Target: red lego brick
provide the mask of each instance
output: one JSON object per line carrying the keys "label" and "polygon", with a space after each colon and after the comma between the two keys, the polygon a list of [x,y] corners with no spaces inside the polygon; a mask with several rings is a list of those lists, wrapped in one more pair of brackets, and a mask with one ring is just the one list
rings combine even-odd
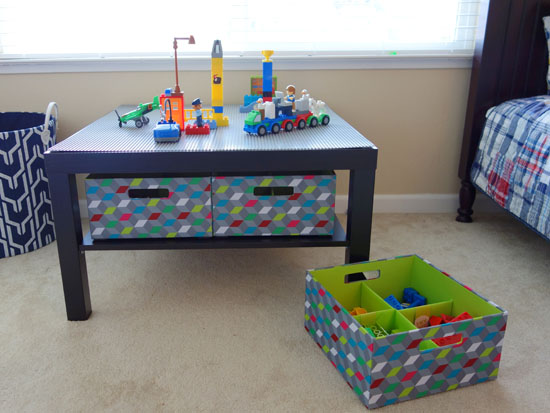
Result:
{"label": "red lego brick", "polygon": [[441,347],[449,345],[454,344],[460,343],[462,339],[462,334],[457,334],[453,335],[434,339],[431,340],[437,345]]}
{"label": "red lego brick", "polygon": [[443,319],[440,317],[435,316],[431,316],[429,320],[429,322],[430,326],[434,326],[439,325],[442,323]]}
{"label": "red lego brick", "polygon": [[188,124],[185,128],[185,134],[190,135],[208,135],[210,132],[210,128],[208,124],[204,124],[204,126],[200,127],[193,125]]}
{"label": "red lego brick", "polygon": [[452,317],[445,314],[441,314],[441,316],[444,324],[445,323],[450,323],[452,321]]}
{"label": "red lego brick", "polygon": [[463,312],[451,320],[451,322],[461,321],[463,320],[472,319],[473,317],[467,312]]}

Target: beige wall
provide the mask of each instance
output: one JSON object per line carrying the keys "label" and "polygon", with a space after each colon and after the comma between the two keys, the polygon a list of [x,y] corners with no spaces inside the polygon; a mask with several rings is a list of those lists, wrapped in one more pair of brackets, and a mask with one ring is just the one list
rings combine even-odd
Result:
{"label": "beige wall", "polygon": [[[379,157],[375,192],[379,194],[407,194],[424,193],[443,194],[456,193],[458,188],[457,170],[468,90],[470,71],[466,69],[425,69],[421,70],[347,70],[277,71],[280,91],[290,82],[300,89],[307,88],[313,97],[324,100],[334,110],[379,147]],[[173,72],[115,72],[111,73],[81,73],[0,75],[0,111],[37,111],[44,112],[49,101],[56,101],[60,108],[60,124],[59,139],[63,139],[120,105],[148,101],[174,83]],[[249,90],[249,77],[258,72],[240,71],[227,71],[224,77],[224,103],[242,103],[242,96]],[[206,103],[210,102],[209,71],[180,73],[180,84],[188,97],[200,97]],[[347,193],[347,174],[339,173],[338,193]]]}

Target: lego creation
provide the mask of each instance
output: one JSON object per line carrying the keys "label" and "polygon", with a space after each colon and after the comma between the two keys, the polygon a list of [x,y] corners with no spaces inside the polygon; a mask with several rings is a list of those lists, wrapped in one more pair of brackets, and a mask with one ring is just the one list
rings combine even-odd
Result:
{"label": "lego creation", "polygon": [[300,99],[296,99],[295,94],[296,88],[292,85],[287,86],[287,95],[283,98],[283,93],[278,91],[273,92],[273,62],[270,58],[273,53],[270,49],[261,51],[265,58],[262,62],[263,73],[262,78],[262,95],[245,95],[243,104],[240,108],[241,113],[248,113],[243,130],[248,133],[263,136],[269,133],[277,134],[282,130],[289,132],[295,128],[302,129],[307,126],[314,127],[320,124],[327,125],[330,121],[330,117],[326,114],[324,102],[310,98],[309,94],[304,90]]}
{"label": "lego creation", "polygon": [[152,102],[143,104],[139,104],[135,110],[126,113],[121,115],[115,110],[119,123],[119,127],[123,127],[121,126],[132,120],[135,122],[135,127],[140,128],[149,123],[149,118],[144,115],[160,108],[159,96],[155,96]]}
{"label": "lego creation", "polygon": [[216,125],[220,127],[227,126],[229,125],[228,117],[223,115],[223,77],[224,79],[223,70],[223,51],[221,43],[221,40],[215,40],[213,44],[211,58],[211,76],[212,82],[211,87],[213,118]]}

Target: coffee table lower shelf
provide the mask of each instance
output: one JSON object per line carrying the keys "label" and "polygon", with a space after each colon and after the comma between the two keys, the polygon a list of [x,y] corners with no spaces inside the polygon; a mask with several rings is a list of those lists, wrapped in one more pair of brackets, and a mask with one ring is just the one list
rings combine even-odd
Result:
{"label": "coffee table lower shelf", "polygon": [[173,238],[167,239],[163,238],[149,239],[119,239],[97,240],[92,239],[90,232],[86,234],[80,247],[80,251],[119,250],[151,250],[174,249],[214,249],[247,248],[280,248],[303,247],[340,247],[349,245],[345,231],[337,217],[334,224],[334,234],[330,236],[276,236],[254,237],[256,236],[197,238]]}

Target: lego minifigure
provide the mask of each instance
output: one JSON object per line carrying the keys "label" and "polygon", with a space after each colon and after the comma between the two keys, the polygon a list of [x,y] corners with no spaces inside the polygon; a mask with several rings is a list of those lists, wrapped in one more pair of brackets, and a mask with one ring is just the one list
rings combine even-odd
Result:
{"label": "lego minifigure", "polygon": [[202,104],[200,98],[197,98],[193,100],[192,105],[194,109],[194,112],[196,119],[195,125],[198,127],[203,127],[202,110],[201,112]]}
{"label": "lego minifigure", "polygon": [[292,103],[293,107],[293,110],[295,110],[295,86],[293,85],[288,85],[286,89],[287,93],[287,94],[285,97],[285,101]]}

